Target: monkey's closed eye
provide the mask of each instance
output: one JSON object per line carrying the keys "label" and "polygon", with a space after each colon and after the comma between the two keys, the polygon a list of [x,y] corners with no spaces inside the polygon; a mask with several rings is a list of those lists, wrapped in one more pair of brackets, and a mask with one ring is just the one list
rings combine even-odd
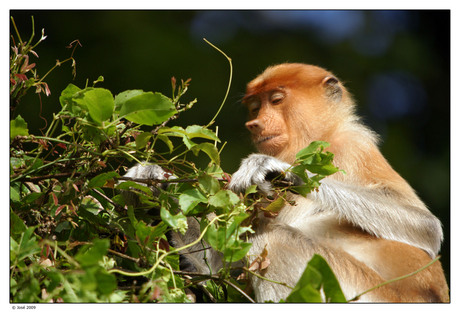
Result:
{"label": "monkey's closed eye", "polygon": [[260,103],[257,101],[251,101],[253,102],[249,102],[247,105],[248,112],[253,115],[257,115],[258,112],[260,108]]}
{"label": "monkey's closed eye", "polygon": [[271,95],[270,100],[272,104],[277,104],[281,103],[284,98],[285,98],[285,94],[281,92],[275,92]]}

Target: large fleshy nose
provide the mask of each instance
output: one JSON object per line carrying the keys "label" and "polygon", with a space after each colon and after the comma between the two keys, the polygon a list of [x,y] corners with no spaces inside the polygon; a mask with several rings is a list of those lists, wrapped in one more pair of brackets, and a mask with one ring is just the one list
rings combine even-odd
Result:
{"label": "large fleshy nose", "polygon": [[246,122],[245,126],[251,133],[255,134],[260,133],[263,129],[264,128],[262,122],[258,119],[253,119],[253,120]]}

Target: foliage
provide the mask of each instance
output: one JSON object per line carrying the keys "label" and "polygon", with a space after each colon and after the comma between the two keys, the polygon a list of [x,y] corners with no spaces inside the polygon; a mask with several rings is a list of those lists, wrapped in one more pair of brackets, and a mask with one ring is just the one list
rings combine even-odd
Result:
{"label": "foliage", "polygon": [[[291,186],[281,187],[278,198],[262,199],[253,185],[243,196],[226,189],[228,176],[220,166],[220,141],[215,131],[208,126],[192,125],[187,127],[167,126],[182,113],[192,108],[196,100],[183,104],[181,99],[188,89],[190,80],[178,82],[172,78],[172,96],[138,90],[127,90],[114,96],[110,90],[95,86],[104,79],[100,77],[90,86],[79,87],[71,83],[62,91],[59,100],[61,108],[42,135],[30,134],[26,121],[19,115],[10,121],[10,301],[15,302],[191,302],[190,291],[203,293],[203,301],[234,302],[253,301],[245,290],[247,282],[234,279],[235,262],[243,259],[250,247],[244,237],[252,232],[251,222],[259,209],[276,215],[286,191],[291,190],[305,194],[319,185],[319,179],[332,172],[331,155],[322,151],[326,143],[316,144],[299,155],[299,164],[318,174],[315,178],[303,177],[307,189],[297,190]],[[196,243],[204,240],[213,248],[223,253],[224,261],[222,270],[211,275],[184,272],[179,269],[179,252],[187,247],[176,248],[169,246],[167,233],[171,231],[186,232],[188,225],[187,217],[200,220],[201,234]],[[326,263],[322,259],[314,258],[287,301],[316,301],[323,284],[329,301],[342,301],[341,291]],[[11,96],[13,105],[32,86],[39,88],[45,84],[35,71],[30,78],[24,78],[28,53],[37,45],[30,45],[33,35],[28,44],[19,39],[20,47],[13,50],[11,73],[12,82]],[[122,178],[121,174],[134,164],[147,161],[158,164],[175,175],[175,179],[158,181]],[[122,190],[137,193],[140,203],[136,206],[129,205]],[[208,164],[202,168],[196,166],[196,159],[207,159]],[[171,183],[166,189],[157,187],[167,181]],[[267,208],[260,205],[265,201],[272,202]],[[251,273],[246,266],[238,269]],[[296,173],[306,170],[293,167]]]}
{"label": "foliage", "polygon": [[32,16],[32,33],[28,41],[23,41],[16,26],[14,19],[11,18],[12,24],[15,30],[16,38],[11,34],[12,48],[12,52],[10,56],[10,87],[11,107],[13,110],[30,88],[35,86],[37,94],[45,93],[48,97],[51,93],[47,83],[44,80],[48,75],[52,71],[57,67],[69,61],[72,61],[73,75],[76,76],[76,63],[73,54],[76,48],[80,44],[77,39],[71,43],[68,47],[73,49],[70,57],[63,61],[57,60],[55,66],[46,73],[43,77],[39,77],[36,67],[36,63],[30,63],[31,54],[38,59],[39,56],[33,49],[48,37],[44,35],[44,29],[42,29],[42,33],[40,38],[36,43],[32,43],[35,36],[34,20]]}
{"label": "foliage", "polygon": [[314,255],[312,259],[309,262],[304,272],[296,285],[286,300],[286,302],[347,302],[342,292],[339,284],[334,274],[329,267],[326,261],[320,255]]}

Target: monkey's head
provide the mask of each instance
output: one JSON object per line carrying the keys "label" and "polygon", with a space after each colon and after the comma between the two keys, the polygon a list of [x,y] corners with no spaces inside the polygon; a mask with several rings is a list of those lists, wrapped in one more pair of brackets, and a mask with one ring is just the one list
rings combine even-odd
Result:
{"label": "monkey's head", "polygon": [[341,125],[348,119],[353,119],[353,104],[347,91],[333,74],[319,67],[304,64],[292,63],[286,63],[267,68],[264,72],[248,84],[246,94],[242,101],[247,107],[249,114],[249,121],[245,124],[251,133],[253,142],[261,153],[275,156],[287,162],[292,162],[295,158],[295,154],[311,142],[317,140],[330,141],[330,137],[336,133]]}

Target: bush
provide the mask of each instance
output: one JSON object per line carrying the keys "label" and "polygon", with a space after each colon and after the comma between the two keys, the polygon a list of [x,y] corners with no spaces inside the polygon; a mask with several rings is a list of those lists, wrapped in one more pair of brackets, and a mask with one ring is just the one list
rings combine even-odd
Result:
{"label": "bush", "polygon": [[[328,144],[318,142],[299,153],[298,166],[292,170],[301,175],[307,168],[319,174],[312,180],[303,175],[306,185],[296,190],[289,186],[281,186],[276,197],[262,200],[272,202],[267,208],[260,207],[261,198],[253,185],[243,196],[226,189],[229,176],[220,166],[220,152],[223,146],[210,125],[169,126],[182,112],[192,109],[197,100],[181,104],[181,98],[187,91],[190,80],[178,82],[171,78],[172,96],[138,90],[127,90],[114,96],[111,91],[96,86],[104,81],[100,76],[91,86],[79,87],[71,83],[62,91],[59,99],[61,108],[41,135],[30,134],[27,122],[19,115],[10,121],[10,302],[194,302],[194,294],[201,295],[198,301],[237,302],[253,301],[246,290],[246,281],[235,279],[234,270],[251,274],[250,264],[235,270],[233,263],[244,258],[251,245],[244,238],[252,232],[250,221],[259,209],[275,216],[284,203],[284,195],[289,190],[305,194],[318,187],[321,178],[336,171],[331,165],[332,155],[321,150]],[[201,236],[196,242],[204,240],[213,248],[224,254],[223,270],[211,275],[184,272],[179,269],[179,251],[187,247],[176,248],[169,246],[167,235],[168,231],[186,232],[188,217],[196,218],[201,224]],[[29,54],[35,54],[32,49],[47,37],[43,35],[36,44],[32,44],[33,34],[28,42],[23,42],[16,29],[17,43],[13,40],[10,64],[10,90],[12,110],[30,88],[35,87],[38,93],[49,93],[48,85],[38,76],[34,64],[29,64]],[[323,259],[318,256],[312,260],[303,277],[286,301],[321,301],[320,290],[325,280],[331,281],[334,287],[326,293],[329,301],[345,301],[334,276]],[[155,163],[175,174],[176,179],[160,181],[122,178],[122,174],[132,165],[141,162]],[[122,192],[126,190],[138,193],[139,206],[128,205]],[[193,161],[198,159],[209,161],[202,169]],[[175,183],[164,189],[154,187],[167,181]],[[51,69],[70,60],[75,71],[75,61],[72,56]],[[213,218],[207,219],[208,213],[215,213]]]}

